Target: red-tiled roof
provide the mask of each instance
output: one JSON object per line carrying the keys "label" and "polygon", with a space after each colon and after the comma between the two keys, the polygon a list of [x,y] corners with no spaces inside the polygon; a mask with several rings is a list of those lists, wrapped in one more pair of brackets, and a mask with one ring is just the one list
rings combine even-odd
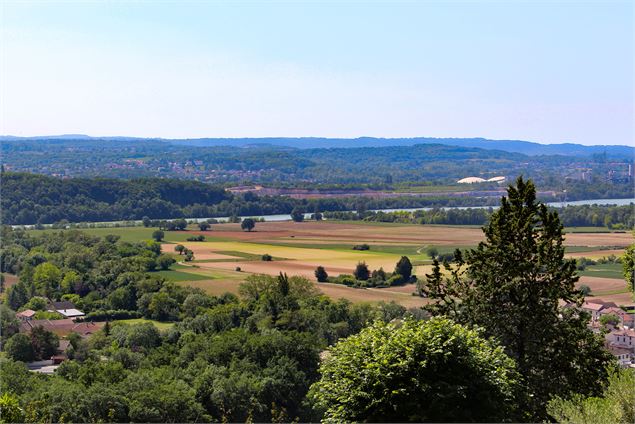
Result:
{"label": "red-tiled roof", "polygon": [[631,329],[622,329],[624,330],[619,330],[611,332],[612,335],[620,336],[624,336],[635,337],[635,330]]}
{"label": "red-tiled roof", "polygon": [[605,306],[606,307],[618,307],[618,305],[617,304],[613,302],[609,302],[601,300],[601,299],[588,298],[584,300],[589,303],[601,304]]}
{"label": "red-tiled roof", "polygon": [[70,319],[63,319],[59,320],[34,320],[23,322],[20,327],[20,331],[25,332],[30,332],[33,327],[41,326],[47,330],[52,332],[60,336],[64,336],[72,332],[74,332],[84,336],[94,333],[102,328],[105,322],[87,322],[77,323]]}
{"label": "red-tiled roof", "polygon": [[596,303],[584,302],[581,307],[584,309],[592,310],[595,311],[599,311],[605,308],[606,307],[602,304]]}

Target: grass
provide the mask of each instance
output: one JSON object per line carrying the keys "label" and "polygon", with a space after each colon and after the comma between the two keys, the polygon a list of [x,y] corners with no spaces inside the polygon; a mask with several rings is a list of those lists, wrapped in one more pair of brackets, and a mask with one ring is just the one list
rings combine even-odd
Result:
{"label": "grass", "polygon": [[[591,246],[566,246],[565,249],[566,253],[572,253],[589,252],[593,252],[599,250],[604,250],[603,247]],[[606,249],[610,248],[607,245]]]}
{"label": "grass", "polygon": [[623,279],[623,273],[622,264],[610,263],[605,264],[601,264],[593,265],[588,265],[584,271],[579,271],[578,273],[583,276],[610,278]]}
{"label": "grass", "polygon": [[[233,262],[256,261],[261,261],[263,254],[259,254],[247,253],[239,251],[229,251],[217,250],[213,253],[236,257],[235,259],[222,259],[209,259],[195,260],[191,263],[204,263],[227,262]],[[285,260],[288,258],[278,257],[272,256],[272,260],[275,261]],[[266,246],[269,244],[264,244],[262,245]]]}
{"label": "grass", "polygon": [[169,281],[176,282],[192,281],[203,280],[209,280],[210,277],[194,273],[171,270],[167,270],[163,271],[158,271],[151,274],[156,275],[164,278]]}
{"label": "grass", "polygon": [[610,233],[614,231],[610,230],[606,227],[565,227],[565,234],[566,232],[575,233]]}
{"label": "grass", "polygon": [[[116,235],[120,236],[122,241],[135,242],[146,240],[152,240],[152,233],[159,228],[136,226],[134,227],[120,227],[98,228],[82,228],[76,230],[92,235],[102,237],[109,235]],[[163,242],[168,243],[186,242],[188,238],[195,234],[188,232],[164,231],[164,238]],[[208,231],[205,235],[207,241],[232,241],[230,239],[214,236],[213,231]],[[32,234],[37,235],[47,233],[62,231],[71,231],[60,229],[46,229],[42,230],[29,230]]]}
{"label": "grass", "polygon": [[199,271],[210,277],[203,280],[194,280],[177,282],[177,284],[190,287],[199,288],[211,295],[221,295],[227,292],[238,293],[238,288],[241,282],[250,274],[234,271],[215,269],[207,269]]}
{"label": "grass", "polygon": [[[111,228],[83,228],[78,230],[88,234],[100,237],[103,237],[107,235],[116,235],[120,236],[122,241],[132,242],[136,242],[144,240],[152,240],[152,232],[156,230],[156,228],[137,227],[113,227]],[[64,231],[68,231],[70,230],[50,229],[46,229],[42,230],[28,230],[35,235],[54,232]]]}
{"label": "grass", "polygon": [[163,322],[142,318],[137,318],[135,319],[130,319],[118,320],[114,321],[115,323],[134,324],[151,323],[156,326],[158,330],[166,330],[172,327],[175,324],[171,322]]}

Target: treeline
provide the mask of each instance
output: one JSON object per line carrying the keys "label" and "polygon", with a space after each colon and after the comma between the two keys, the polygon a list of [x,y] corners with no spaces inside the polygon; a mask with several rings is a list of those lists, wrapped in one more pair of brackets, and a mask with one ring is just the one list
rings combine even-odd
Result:
{"label": "treeline", "polygon": [[295,199],[283,196],[258,196],[252,193],[233,195],[220,187],[194,181],[174,179],[147,178],[127,180],[96,178],[81,178],[63,179],[34,174],[2,172],[2,196],[0,200],[3,224],[14,225],[50,224],[58,222],[92,222],[141,220],[144,216],[153,219],[198,218],[232,216],[251,216],[281,214],[289,214],[295,208],[309,213],[327,210],[361,210],[400,207],[453,206],[467,205],[476,201],[485,204],[495,204],[497,198],[477,199],[466,197],[403,197],[379,199],[351,198]]}
{"label": "treeline", "polygon": [[[259,196],[253,193],[234,195],[217,186],[189,180],[150,178],[127,180],[96,178],[81,178],[63,179],[34,174],[3,172],[0,204],[3,224],[20,225],[140,220],[146,217],[153,219],[197,218],[289,214],[294,210],[304,213],[312,213],[328,211],[326,217],[333,219],[358,219],[356,214],[331,212],[358,211],[363,219],[387,222],[419,222],[429,224],[482,224],[486,222],[487,212],[480,209],[419,211],[412,213],[369,213],[367,210],[401,208],[441,208],[498,205],[499,197],[402,196],[385,198],[350,197],[342,198],[296,199],[284,196]],[[632,214],[629,220],[627,208],[606,212],[602,206],[570,206],[562,210],[562,218],[565,225],[604,226],[621,224],[628,228],[632,227]]]}
{"label": "treeline", "polygon": [[158,218],[174,218],[183,216],[184,208],[197,204],[217,204],[225,200],[230,200],[231,196],[222,188],[198,182],[185,180],[150,178],[127,180],[96,178],[85,178],[63,179],[31,174],[4,172],[2,176],[2,197],[1,204],[3,224],[20,224],[51,223],[65,219],[71,222],[127,220],[140,219],[145,215]]}
{"label": "treeline", "polygon": [[[429,210],[382,212],[367,211],[363,212],[342,211],[328,212],[323,213],[324,218],[336,220],[360,220],[374,222],[389,222],[419,224],[472,225],[485,225],[495,209],[489,208],[445,209],[436,208]],[[635,225],[634,205],[619,206],[605,205],[580,205],[578,206],[567,206],[563,208],[550,208],[558,211],[562,223],[567,227],[581,226],[588,227],[604,227],[610,229],[632,229]]]}

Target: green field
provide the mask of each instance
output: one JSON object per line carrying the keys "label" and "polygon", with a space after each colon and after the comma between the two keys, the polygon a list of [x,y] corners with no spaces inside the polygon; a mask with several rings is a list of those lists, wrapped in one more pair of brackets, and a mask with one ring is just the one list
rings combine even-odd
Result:
{"label": "green field", "polygon": [[587,276],[607,278],[613,278],[620,279],[624,278],[622,264],[610,263],[605,264],[601,264],[593,265],[588,265],[584,271],[579,271],[578,273],[583,276]]}
{"label": "green field", "polygon": [[155,325],[160,331],[165,330],[170,328],[175,324],[170,322],[163,322],[142,318],[137,318],[135,319],[131,319],[117,320],[113,322],[115,323],[132,324],[151,323]]}
{"label": "green field", "polygon": [[[203,280],[208,280],[212,278],[212,277],[199,274],[192,272],[186,272],[175,270],[169,269],[171,270],[158,271],[151,274],[156,275],[164,278],[169,281],[178,282],[196,281]],[[179,265],[173,265],[172,268],[179,267]]]}
{"label": "green field", "polygon": [[[82,228],[76,230],[92,235],[103,237],[107,235],[116,235],[120,236],[122,241],[135,242],[146,240],[152,240],[152,233],[159,228],[135,226],[136,227],[120,227],[98,228]],[[168,231],[164,231],[164,242],[170,243],[185,242],[187,238],[193,235],[182,232]],[[45,229],[43,230],[28,230],[35,235],[61,231],[68,231],[70,230],[52,229]],[[222,241],[231,240],[226,238],[215,237],[212,231],[209,231],[209,234],[206,234],[206,240]]]}

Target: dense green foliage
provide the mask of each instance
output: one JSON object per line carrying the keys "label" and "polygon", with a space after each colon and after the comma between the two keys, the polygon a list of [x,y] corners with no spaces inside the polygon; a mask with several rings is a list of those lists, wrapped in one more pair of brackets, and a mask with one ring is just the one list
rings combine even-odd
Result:
{"label": "dense green foliage", "polygon": [[520,179],[508,189],[508,197],[503,198],[500,209],[493,213],[490,222],[484,229],[486,241],[479,243],[477,248],[464,253],[456,251],[454,266],[445,264],[451,275],[447,277],[443,275],[436,259],[434,270],[420,286],[421,293],[434,301],[425,308],[435,315],[447,315],[462,323],[483,327],[487,335],[496,337],[516,362],[525,390],[525,419],[538,420],[546,418],[546,404],[554,396],[566,396],[575,392],[585,395],[597,395],[606,377],[606,366],[611,363],[613,357],[604,349],[602,337],[595,336],[587,326],[588,316],[574,308],[561,308],[558,301],[582,302],[581,294],[574,286],[578,279],[575,260],[564,260],[563,229],[557,214],[536,201],[534,184]]}
{"label": "dense green foliage", "polygon": [[72,222],[91,221],[105,221],[141,219],[145,216],[152,218],[174,218],[183,216],[184,212],[198,204],[213,205],[232,198],[221,188],[198,182],[173,179],[148,178],[133,180],[121,180],[97,178],[78,178],[65,180],[29,174],[2,173],[3,196],[0,203],[3,214],[3,224],[24,224],[49,223],[65,220]]}
{"label": "dense green foliage", "polygon": [[[390,222],[406,222],[461,224],[482,224],[490,214],[485,210],[473,209],[468,211],[435,209],[434,211],[396,214],[364,212],[372,209],[467,206],[494,206],[498,201],[497,197],[452,196],[447,194],[416,196],[404,196],[369,198],[349,197],[306,199],[295,199],[284,196],[259,196],[250,192],[240,195],[233,195],[219,187],[199,182],[174,179],[147,178],[128,180],[96,178],[79,178],[63,179],[31,174],[2,172],[3,195],[0,201],[3,224],[47,224],[59,222],[88,222],[142,220],[145,226],[159,226],[167,230],[183,229],[183,217],[196,218],[290,214],[297,220],[302,220],[304,212],[330,211],[324,214],[327,218],[372,220]],[[579,225],[600,226],[620,224],[629,229],[633,224],[632,214],[624,207],[620,209],[608,209],[595,206],[562,211],[565,225]],[[634,195],[631,185],[625,185],[626,191],[593,194],[581,192],[580,197],[626,197]],[[332,213],[352,210],[364,211],[361,216],[346,212]],[[604,186],[599,182],[594,188]],[[615,189],[617,185],[606,186]]]}
{"label": "dense green foliage", "polygon": [[183,306],[184,319],[161,334],[151,323],[130,325],[115,323],[87,340],[76,339],[72,359],[65,361],[54,376],[46,377],[29,373],[22,363],[9,360],[0,360],[0,391],[17,397],[28,421],[121,422],[206,422],[211,421],[238,422],[250,420],[260,422],[301,420],[306,421],[319,419],[306,396],[311,384],[318,379],[319,353],[329,345],[360,330],[375,319],[387,321],[403,317],[404,309],[398,309],[398,316],[390,308],[354,305],[342,300],[335,302],[317,293],[312,283],[302,278],[281,276],[277,278],[265,276],[251,277],[241,287],[242,301],[232,295],[219,298],[199,293],[189,295]]}
{"label": "dense green foliage", "polygon": [[153,241],[130,243],[120,241],[118,236],[94,237],[76,230],[47,233],[37,236],[25,231],[3,227],[0,251],[1,271],[19,275],[19,282],[8,289],[5,298],[8,306],[15,310],[28,306],[38,308],[33,303],[37,296],[44,296],[53,300],[70,299],[82,310],[88,313],[119,310],[136,311],[148,318],[163,320],[177,320],[182,313],[182,306],[189,294],[197,291],[175,285],[153,275],[153,271],[167,268],[174,262],[171,257],[161,253],[161,246]]}
{"label": "dense green foliage", "polygon": [[328,352],[320,367],[321,380],[312,387],[312,394],[325,410],[325,419],[338,422],[498,422],[508,420],[515,415],[516,401],[514,397],[518,382],[514,361],[494,342],[481,338],[477,331],[467,329],[446,319],[436,318],[424,323],[410,319],[394,324],[376,324],[339,343]]}
{"label": "dense green foliage", "polygon": [[558,397],[549,402],[548,409],[549,413],[558,423],[567,424],[630,424],[635,422],[635,373],[631,368],[612,373],[609,377],[608,384],[601,397],[585,397],[577,395],[570,399],[563,399]]}
{"label": "dense green foliage", "polygon": [[[474,225],[485,225],[488,221],[495,208],[488,208],[446,209],[436,208],[429,210],[382,212],[367,211],[361,214],[355,212],[345,211],[325,212],[324,216],[329,219],[346,220],[361,220],[371,222],[388,222],[422,224]],[[611,229],[632,229],[635,225],[635,218],[632,205],[619,206],[603,205],[582,205],[550,208],[558,212],[561,221],[565,227],[579,226],[584,227],[603,227]]]}
{"label": "dense green foliage", "polygon": [[622,258],[622,260],[624,279],[627,281],[628,287],[632,294],[635,300],[635,244],[628,247]]}

